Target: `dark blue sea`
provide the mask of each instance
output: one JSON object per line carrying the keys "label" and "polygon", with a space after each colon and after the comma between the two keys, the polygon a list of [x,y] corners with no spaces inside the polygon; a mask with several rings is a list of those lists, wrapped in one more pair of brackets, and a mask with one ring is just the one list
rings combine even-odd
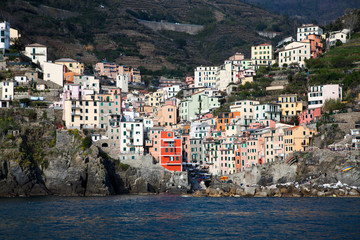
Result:
{"label": "dark blue sea", "polygon": [[80,198],[66,197],[51,197],[0,199],[0,239],[167,239],[360,239],[360,198],[199,198],[161,195],[151,196],[126,195],[126,196]]}

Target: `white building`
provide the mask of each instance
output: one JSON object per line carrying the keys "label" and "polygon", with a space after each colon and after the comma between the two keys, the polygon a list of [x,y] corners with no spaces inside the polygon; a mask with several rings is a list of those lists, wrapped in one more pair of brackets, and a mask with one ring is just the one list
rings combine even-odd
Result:
{"label": "white building", "polygon": [[278,122],[280,122],[281,118],[281,106],[280,104],[268,103],[263,103],[265,104],[261,104],[255,105],[254,110],[254,118],[258,120],[262,120],[267,119],[272,120]]}
{"label": "white building", "polygon": [[254,109],[256,104],[257,106],[259,103],[259,101],[249,100],[239,100],[241,101],[237,101],[232,105],[230,107],[231,112],[240,112],[240,121],[238,121],[238,122],[243,129],[247,128],[250,124],[256,121],[256,119],[254,116],[255,109]]}
{"label": "white building", "polygon": [[326,100],[331,99],[338,99],[342,100],[342,87],[338,84],[328,84],[330,85],[326,85],[312,86],[311,85],[310,90],[308,93],[308,108],[310,109],[322,107]]}
{"label": "white building", "polygon": [[43,80],[46,81],[50,81],[61,86],[63,86],[63,79],[64,81],[63,72],[63,66],[61,65],[49,62],[44,62],[43,65]]}
{"label": "white building", "polygon": [[284,44],[287,44],[295,41],[295,39],[291,36],[289,37],[287,37],[285,38],[279,42],[278,43],[276,47],[278,48],[279,47]]}
{"label": "white building", "polygon": [[347,42],[347,38],[349,31],[349,29],[344,29],[340,31],[338,31],[330,32],[329,37],[329,45],[331,46],[335,46],[337,41],[342,41],[340,42],[345,43]]}
{"label": "white building", "polygon": [[33,63],[38,64],[42,67],[45,62],[47,62],[47,47],[44,45],[36,43],[25,46],[25,50],[24,55],[30,58]]}
{"label": "white building", "polygon": [[165,94],[165,100],[168,99],[175,97],[180,90],[180,85],[174,85],[170,86],[161,88],[164,90]]}
{"label": "white building", "polygon": [[15,82],[11,81],[3,81],[1,82],[0,83],[0,100],[9,101],[10,101],[14,99],[14,90]]}
{"label": "white building", "polygon": [[27,83],[28,81],[27,77],[25,76],[15,76],[15,78],[14,78],[16,82],[21,83]]}
{"label": "white building", "polygon": [[240,80],[239,72],[241,71],[241,65],[236,65],[230,60],[226,60],[222,66],[218,69],[218,72],[216,82],[216,86],[220,91],[224,91],[230,83],[238,83]]}
{"label": "white building", "polygon": [[144,151],[144,133],[143,129],[144,127],[142,122],[122,122],[120,125],[120,153],[125,154],[131,153],[135,153],[142,154]]}
{"label": "white building", "polygon": [[297,28],[297,41],[299,42],[305,39],[306,39],[307,34],[308,35],[314,34],[318,35],[322,35],[323,33],[323,29],[318,26],[311,24],[303,24],[302,26]]}
{"label": "white building", "polygon": [[86,75],[75,75],[74,78],[74,84],[78,84],[82,86],[82,89],[88,89],[93,90],[95,93],[99,93],[100,91],[100,80],[95,78],[94,76]]}
{"label": "white building", "polygon": [[9,50],[10,44],[10,23],[9,23],[5,21],[0,23],[0,51],[4,52],[5,50]]}
{"label": "white building", "polygon": [[121,90],[121,92],[127,93],[128,91],[129,75],[127,74],[121,74],[116,76],[116,87],[120,88]]}
{"label": "white building", "polygon": [[304,60],[307,59],[311,58],[311,48],[310,43],[298,42],[292,42],[279,51],[278,61],[279,67],[283,67],[284,64],[288,65],[293,64],[298,64],[300,68],[301,67],[305,67],[305,63]]}
{"label": "white building", "polygon": [[206,67],[200,66],[195,69],[194,74],[195,77],[194,84],[195,87],[215,87],[216,84],[217,72],[219,68],[220,67],[214,66],[210,66]]}

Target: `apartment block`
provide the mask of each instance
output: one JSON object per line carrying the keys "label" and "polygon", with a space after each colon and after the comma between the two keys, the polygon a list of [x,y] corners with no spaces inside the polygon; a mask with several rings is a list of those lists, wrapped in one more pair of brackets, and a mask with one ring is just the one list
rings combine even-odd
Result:
{"label": "apartment block", "polygon": [[194,74],[195,79],[194,80],[194,86],[197,87],[215,87],[216,84],[217,72],[219,68],[220,67],[214,66],[204,66],[206,67],[200,66],[195,69]]}
{"label": "apartment block", "polygon": [[306,39],[307,34],[308,35],[314,34],[318,35],[322,35],[323,33],[323,29],[316,25],[312,24],[303,24],[302,26],[297,28],[297,41],[299,42],[305,39]]}
{"label": "apartment block", "polygon": [[269,66],[275,63],[275,61],[273,55],[273,48],[271,44],[266,43],[261,45],[253,46],[251,48],[251,57],[252,63],[256,71],[259,67],[264,66]]}
{"label": "apartment block", "polygon": [[295,64],[302,68],[305,67],[305,59],[310,59],[311,57],[311,45],[310,43],[302,42],[292,42],[279,51],[278,63],[280,67],[282,67],[286,64],[287,66],[291,64]]}

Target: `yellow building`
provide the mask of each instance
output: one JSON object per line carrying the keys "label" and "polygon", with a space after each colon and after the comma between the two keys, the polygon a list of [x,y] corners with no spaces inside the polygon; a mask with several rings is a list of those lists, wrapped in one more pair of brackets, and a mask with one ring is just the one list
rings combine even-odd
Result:
{"label": "yellow building", "polygon": [[55,64],[57,64],[61,65],[66,66],[67,70],[77,74],[83,74],[84,72],[84,64],[81,63],[75,60],[68,58],[63,58],[55,61]]}
{"label": "yellow building", "polygon": [[164,90],[163,89],[159,89],[158,91],[151,93],[150,92],[147,96],[146,94],[145,101],[146,105],[151,106],[161,106],[165,101],[165,96],[166,94]]}
{"label": "yellow building", "polygon": [[121,120],[120,116],[121,112],[121,99],[120,90],[116,89],[112,89],[108,94],[85,95],[80,99],[69,99],[64,101],[63,110],[63,120],[65,121],[67,129],[71,129],[75,128],[80,129],[86,128],[95,129],[106,129],[110,126],[114,127],[119,126]]}
{"label": "yellow building", "polygon": [[253,46],[251,48],[251,58],[252,62],[255,67],[255,69],[257,69],[261,66],[267,66],[271,65],[275,63],[275,61],[273,58],[273,48],[271,44],[266,43],[261,45]]}
{"label": "yellow building", "polygon": [[281,104],[282,117],[288,120],[292,117],[294,116],[298,116],[303,110],[303,103],[302,101],[298,101],[297,96],[296,94],[289,94],[285,95],[282,95],[278,96],[278,103]]}
{"label": "yellow building", "polygon": [[284,130],[284,150],[285,156],[296,151],[297,152],[301,151],[305,151],[309,148],[310,140],[315,133],[316,131],[308,128],[304,126],[295,126]]}

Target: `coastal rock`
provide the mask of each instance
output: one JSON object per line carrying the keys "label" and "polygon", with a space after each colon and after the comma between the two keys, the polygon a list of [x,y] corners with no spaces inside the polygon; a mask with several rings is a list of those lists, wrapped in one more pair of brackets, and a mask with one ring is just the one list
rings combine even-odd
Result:
{"label": "coastal rock", "polygon": [[265,190],[260,190],[262,191],[256,191],[255,195],[253,196],[258,197],[268,197],[269,196],[269,192]]}
{"label": "coastal rock", "polygon": [[244,187],[244,192],[245,196],[254,196],[256,191],[256,187],[246,187],[248,186]]}
{"label": "coastal rock", "polygon": [[206,191],[207,190],[198,190],[194,192],[193,195],[195,197],[206,197],[207,196]]}
{"label": "coastal rock", "polygon": [[360,196],[360,194],[357,190],[353,189],[350,191],[349,191],[348,195],[351,196]]}

